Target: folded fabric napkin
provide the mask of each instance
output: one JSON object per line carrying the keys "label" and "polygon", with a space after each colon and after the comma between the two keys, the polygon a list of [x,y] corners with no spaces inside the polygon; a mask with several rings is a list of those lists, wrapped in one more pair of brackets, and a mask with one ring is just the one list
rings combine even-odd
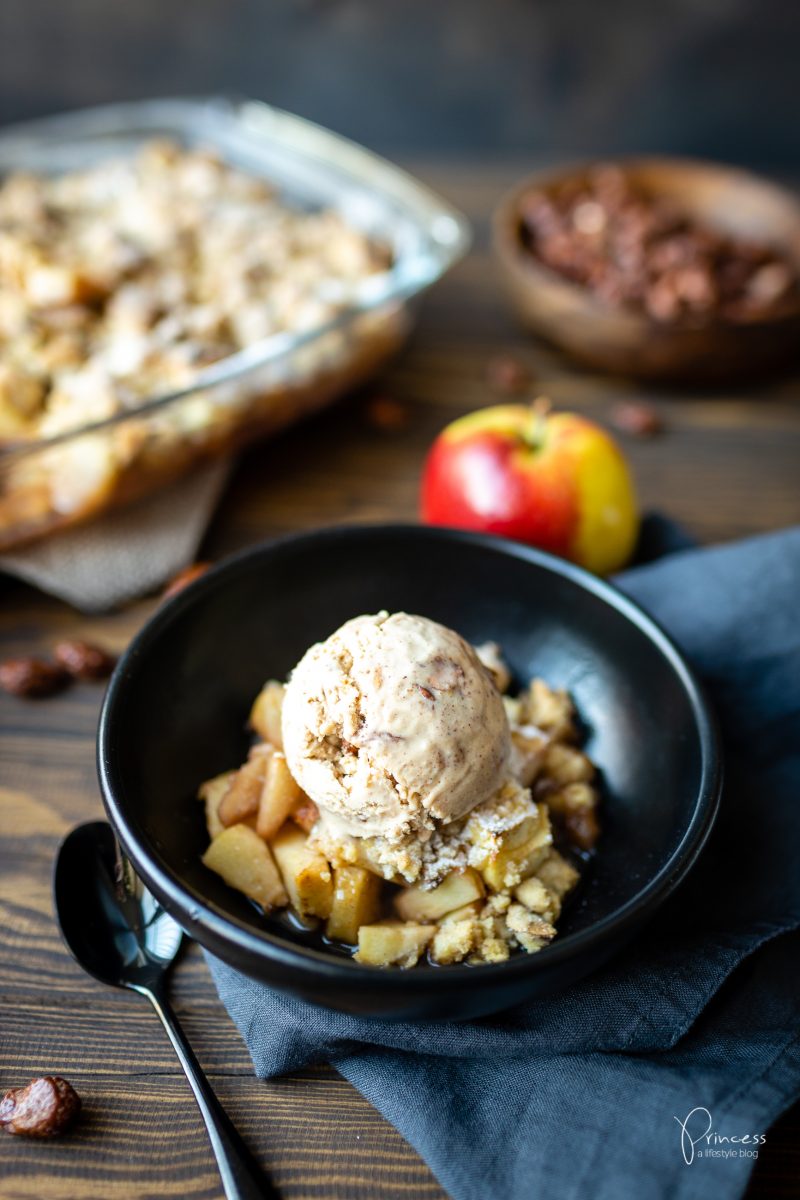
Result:
{"label": "folded fabric napkin", "polygon": [[155,494],[123,508],[109,512],[88,523],[50,536],[0,556],[0,572],[14,575],[88,613],[105,612],[158,588],[193,560],[230,471],[230,463],[226,460],[208,465]]}
{"label": "folded fabric napkin", "polygon": [[717,826],[698,865],[685,884],[623,955],[560,995],[471,1023],[389,1023],[343,1016],[281,995],[208,958],[220,995],[245,1038],[258,1074],[266,1078],[324,1060],[332,1063],[408,1138],[455,1200],[625,1200],[727,1198],[742,1195],[763,1133],[800,1090],[800,528],[727,546],[678,552],[622,575],[618,584],[669,629],[704,679],[720,717],[725,745],[727,779]]}

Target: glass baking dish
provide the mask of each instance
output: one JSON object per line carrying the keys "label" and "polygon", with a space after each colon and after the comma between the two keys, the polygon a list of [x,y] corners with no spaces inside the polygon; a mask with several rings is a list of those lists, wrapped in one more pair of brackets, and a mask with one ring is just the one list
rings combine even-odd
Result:
{"label": "glass baking dish", "polygon": [[13,443],[0,451],[0,551],[32,540],[154,491],[197,465],[230,452],[313,412],[372,374],[403,342],[410,328],[409,300],[439,278],[467,249],[470,229],[462,215],[404,172],[362,148],[314,124],[260,102],[211,98],[143,101],[109,106],[25,123],[0,132],[0,176],[17,171],[51,174],[83,169],[105,159],[130,155],[151,139],[166,137],[183,145],[209,147],[231,165],[269,181],[289,205],[307,209],[334,209],[350,224],[390,250],[390,266],[365,278],[331,320],[301,333],[278,333],[200,369],[189,386],[149,397],[133,409],[41,439]]}

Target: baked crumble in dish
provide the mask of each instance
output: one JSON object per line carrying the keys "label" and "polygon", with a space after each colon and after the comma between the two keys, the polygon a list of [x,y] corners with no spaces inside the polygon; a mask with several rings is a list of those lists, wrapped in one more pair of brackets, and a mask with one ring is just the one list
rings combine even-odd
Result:
{"label": "baked crumble in dish", "polygon": [[499,647],[492,642],[474,648],[455,632],[422,616],[382,613],[354,618],[305,654],[285,684],[270,680],[255,699],[248,722],[256,738],[245,763],[200,786],[210,841],[202,862],[266,912],[283,909],[334,944],[354,949],[354,959],[366,965],[412,967],[424,956],[433,964],[503,962],[515,951],[534,953],[553,941],[563,902],[579,880],[579,865],[598,840],[596,768],[579,747],[578,723],[570,695],[536,678],[516,695]]}
{"label": "baked crumble in dish", "polygon": [[[0,450],[29,452],[0,463],[0,549],[160,487],[196,462],[225,453],[258,433],[278,429],[364,377],[401,341],[398,313],[363,312],[347,331],[326,327],[354,303],[361,289],[392,266],[392,255],[332,209],[308,210],[290,206],[267,181],[233,167],[212,152],[162,140],[146,143],[135,156],[105,160],[88,168],[51,177],[17,173],[0,184]],[[245,376],[199,388],[200,373],[278,334],[297,339],[316,330],[326,331],[295,350],[290,364],[271,362]],[[151,402],[166,395],[171,401],[148,412]],[[110,422],[101,432],[80,434],[100,422]]]}

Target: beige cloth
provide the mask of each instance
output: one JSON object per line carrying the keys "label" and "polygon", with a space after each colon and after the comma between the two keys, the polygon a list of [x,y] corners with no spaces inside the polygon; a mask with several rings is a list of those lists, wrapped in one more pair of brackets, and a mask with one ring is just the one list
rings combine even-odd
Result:
{"label": "beige cloth", "polygon": [[18,577],[90,614],[107,611],[157,588],[193,560],[229,473],[230,463],[222,461],[206,467],[153,496],[117,511],[112,511],[90,523],[49,537],[16,551],[0,555],[0,570]]}

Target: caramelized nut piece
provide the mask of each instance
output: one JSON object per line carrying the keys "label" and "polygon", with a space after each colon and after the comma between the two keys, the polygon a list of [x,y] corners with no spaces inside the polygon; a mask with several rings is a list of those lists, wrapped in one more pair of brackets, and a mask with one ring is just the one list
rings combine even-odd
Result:
{"label": "caramelized nut piece", "polygon": [[493,358],[489,360],[486,370],[487,381],[491,389],[498,393],[508,395],[518,395],[523,394],[529,390],[533,382],[533,375],[522,362],[511,356],[506,355]]}
{"label": "caramelized nut piece", "polygon": [[212,563],[208,562],[198,562],[188,566],[178,573],[167,585],[162,595],[162,600],[168,599],[176,595],[208,570]]}
{"label": "caramelized nut piece", "polygon": [[664,423],[658,411],[651,405],[641,401],[624,401],[616,404],[612,409],[610,419],[616,429],[633,437],[645,439],[656,436],[664,431]]}
{"label": "caramelized nut piece", "polygon": [[367,422],[374,428],[386,433],[395,433],[403,430],[409,425],[410,417],[408,407],[389,397],[379,396],[373,398],[366,407]]}
{"label": "caramelized nut piece", "polygon": [[32,1137],[53,1137],[65,1132],[81,1110],[81,1098],[67,1080],[57,1076],[46,1076],[30,1082],[26,1087],[8,1090],[0,1103],[0,1125],[10,1133]]}
{"label": "caramelized nut piece", "polygon": [[80,640],[65,640],[57,644],[54,649],[54,658],[72,677],[82,680],[94,681],[106,679],[113,671],[116,660],[111,654],[95,644]]}
{"label": "caramelized nut piece", "polygon": [[32,657],[23,657],[7,660],[0,665],[0,687],[8,693],[25,698],[40,698],[51,695],[60,690],[68,683],[70,676],[61,665]]}

